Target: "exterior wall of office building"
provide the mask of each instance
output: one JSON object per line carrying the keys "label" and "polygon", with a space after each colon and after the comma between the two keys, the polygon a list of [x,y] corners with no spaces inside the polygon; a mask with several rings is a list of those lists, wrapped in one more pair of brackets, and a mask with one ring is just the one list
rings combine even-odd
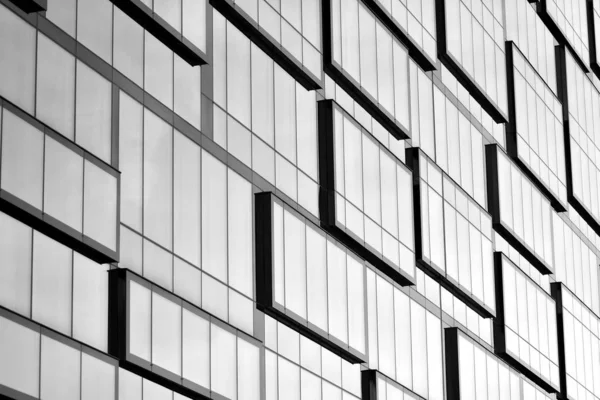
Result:
{"label": "exterior wall of office building", "polygon": [[538,399],[600,400],[600,2],[593,0],[19,0],[0,0],[0,398],[56,400],[359,400],[523,400]]}

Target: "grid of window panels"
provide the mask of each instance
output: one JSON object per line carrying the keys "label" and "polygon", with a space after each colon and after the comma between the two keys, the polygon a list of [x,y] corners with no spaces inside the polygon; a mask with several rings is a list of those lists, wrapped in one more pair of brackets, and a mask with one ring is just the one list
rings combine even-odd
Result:
{"label": "grid of window panels", "polygon": [[497,293],[497,302],[503,314],[495,321],[496,342],[495,349],[510,363],[516,363],[515,367],[550,392],[558,392],[560,383],[559,374],[559,361],[555,302],[548,293],[541,288],[502,253],[495,253],[496,276],[498,288],[502,288]]}
{"label": "grid of window panels", "polygon": [[488,198],[493,221],[494,229],[498,232],[542,273],[547,274],[554,272],[552,238],[552,209],[550,203],[525,175],[508,157],[497,145],[487,145],[486,149],[488,182]]}
{"label": "grid of window panels", "polygon": [[563,49],[562,54],[565,71],[565,82],[566,90],[563,96],[563,103],[566,111],[565,116],[568,126],[569,139],[571,179],[569,190],[570,202],[586,218],[588,223],[598,231],[600,226],[600,204],[599,199],[600,177],[600,170],[596,163],[600,152],[600,140],[596,137],[600,121],[600,116],[595,111],[600,105],[600,91],[592,77],[586,74],[577,63],[570,51]]}
{"label": "grid of window panels", "polygon": [[361,379],[360,364],[352,364],[323,347],[307,338],[291,328],[267,316],[264,323],[265,337],[264,353],[265,377],[265,400],[290,399],[322,399],[357,400],[361,399]]}
{"label": "grid of window panels", "polygon": [[575,400],[586,399],[600,399],[600,388],[598,384],[600,380],[600,360],[597,355],[600,351],[600,319],[595,315],[570,291],[562,284],[555,282],[552,286],[552,291],[557,303],[557,315],[559,327],[558,337],[562,347],[564,363],[561,367],[565,380],[561,385],[561,394],[567,398]]}
{"label": "grid of window panels", "polygon": [[438,39],[440,57],[481,105],[492,117],[498,123],[505,122],[508,117],[507,84],[504,44],[505,39],[504,22],[504,16],[502,2],[487,0],[474,0],[470,1],[454,0],[445,0],[438,4],[443,4],[443,12],[438,13],[438,25],[442,26],[444,36]]}
{"label": "grid of window panels", "polygon": [[310,89],[316,89],[322,87],[322,59],[320,19],[321,21],[320,2],[316,0],[271,1],[267,0],[227,0],[225,1],[211,1],[212,5],[218,9],[250,37],[260,47],[306,87]]}
{"label": "grid of window panels", "polygon": [[21,210],[21,219],[35,220],[37,222],[27,222],[47,231],[59,229],[65,232],[60,241],[77,247],[99,262],[114,261],[118,259],[118,235],[117,231],[119,174],[116,170],[22,111],[7,103],[5,107],[0,109],[1,114],[0,139],[2,143],[0,154],[0,198],[13,204]]}
{"label": "grid of window panels", "polygon": [[257,256],[257,282],[258,302],[267,313],[304,326],[303,333],[313,338],[315,334],[321,336],[315,340],[353,362],[365,360],[366,347],[365,290],[365,263],[308,220],[270,193],[260,193],[255,197],[257,247],[261,249]]}
{"label": "grid of window panels", "polygon": [[444,333],[447,364],[446,372],[447,392],[447,400],[498,398],[502,400],[536,399],[543,400],[548,400],[556,398],[529,381],[495,356],[494,354],[480,345],[458,328],[446,328]]}
{"label": "grid of window panels", "polygon": [[549,86],[545,85],[543,81],[518,48],[511,43],[508,47],[508,59],[512,66],[509,70],[509,91],[514,98],[510,112],[508,152],[521,163],[532,173],[541,190],[547,192],[557,210],[562,211],[566,210],[567,204],[567,177],[565,163],[565,154],[562,105]]}
{"label": "grid of window panels", "polygon": [[565,43],[574,51],[582,65],[586,66],[586,73],[589,62],[589,47],[588,18],[587,1],[583,0],[573,0],[568,2],[553,0],[541,0],[538,6],[538,11],[550,28],[554,29],[554,33],[558,40]]}
{"label": "grid of window panels", "polygon": [[550,31],[536,13],[536,4],[531,2],[525,2],[517,0],[506,0],[505,3],[506,26],[505,24],[506,40],[514,42],[513,46],[516,45],[527,60],[553,92],[557,94],[557,78],[555,48],[556,41]]}
{"label": "grid of window panels", "polygon": [[412,182],[410,170],[333,101],[319,102],[320,125],[319,130],[322,186],[326,191],[321,206],[321,219],[323,224],[346,243],[355,243],[364,248],[356,251],[376,266],[386,271],[402,284],[411,284],[414,280],[415,269],[414,260],[414,239],[412,213]]}
{"label": "grid of window panels", "polygon": [[325,28],[325,32],[329,32],[330,36],[325,38],[326,71],[346,90],[385,127],[399,139],[410,138],[410,131],[408,61],[408,50],[400,42],[367,7],[361,0],[329,0],[323,4],[328,17],[325,21],[329,28]]}
{"label": "grid of window panels", "polygon": [[377,15],[384,21],[390,18],[395,28],[398,28],[409,49],[409,53],[412,58],[418,61],[422,68],[429,70],[434,69],[437,62],[437,40],[435,8],[435,0],[416,1],[412,0],[373,0],[365,3],[369,4],[373,3],[375,12],[382,11],[384,12]]}
{"label": "grid of window panels", "polygon": [[486,317],[493,317],[495,313],[494,278],[491,216],[469,197],[422,152],[411,151],[413,172],[418,183],[415,187],[415,201],[417,213],[416,231],[421,234],[417,242],[417,257],[429,273],[435,276],[441,275],[443,285],[459,297],[466,301],[482,315]]}
{"label": "grid of window panels", "polygon": [[167,386],[183,394],[209,396],[212,391],[228,399],[260,400],[260,348],[256,340],[235,329],[124,268],[110,271],[111,292],[117,297],[111,305],[109,317],[112,341],[109,345],[111,354],[121,360],[121,365],[150,379],[162,379]]}

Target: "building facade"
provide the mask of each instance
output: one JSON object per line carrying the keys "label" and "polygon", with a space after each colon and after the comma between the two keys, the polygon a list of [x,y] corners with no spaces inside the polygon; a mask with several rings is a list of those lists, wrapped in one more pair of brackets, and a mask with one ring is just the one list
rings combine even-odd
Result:
{"label": "building facade", "polygon": [[0,398],[59,400],[486,400],[600,400],[600,1],[593,0],[0,0]]}

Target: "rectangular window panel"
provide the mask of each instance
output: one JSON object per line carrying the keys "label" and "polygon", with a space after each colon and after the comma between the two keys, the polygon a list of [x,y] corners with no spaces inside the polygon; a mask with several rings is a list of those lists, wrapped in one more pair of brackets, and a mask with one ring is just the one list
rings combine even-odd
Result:
{"label": "rectangular window panel", "polygon": [[[556,308],[555,300],[523,272],[502,253],[496,252],[494,256],[498,289],[496,293],[499,314],[494,325],[495,335],[495,346],[496,352],[515,368],[523,373],[546,390],[552,393],[559,391],[560,380],[559,375],[558,343],[555,331],[557,333],[556,318],[549,318]],[[520,354],[528,354],[525,360]]]}
{"label": "rectangular window panel", "polygon": [[[464,400],[485,398],[490,399],[496,398],[507,399],[527,399],[550,400],[556,397],[550,394],[519,374],[464,332],[457,328],[446,328],[444,333],[445,339],[447,396],[447,400]],[[492,374],[497,374],[497,380],[492,378]]]}
{"label": "rectangular window panel", "polygon": [[290,74],[308,90],[321,89],[323,85],[321,34],[321,9],[319,0],[297,0],[278,2],[274,2],[266,0],[228,0],[224,1],[210,1],[212,5],[235,26],[282,68]]}
{"label": "rectangular window panel", "polygon": [[568,131],[570,154],[567,154],[567,167],[570,167],[571,174],[568,189],[569,202],[597,232],[600,232],[600,169],[596,163],[597,155],[600,150],[600,142],[597,138],[595,132],[600,128],[600,115],[593,111],[600,106],[600,92],[593,81],[580,66],[570,51],[562,49],[561,56],[565,71],[566,79],[562,99],[565,113],[564,118]]}
{"label": "rectangular window panel", "polygon": [[549,310],[549,318],[556,318],[558,327],[558,338],[564,362],[561,366],[561,396],[575,400],[600,397],[600,388],[598,384],[600,380],[600,361],[597,356],[600,346],[600,319],[575,296],[563,283],[552,283],[552,295],[556,301],[556,311]]}
{"label": "rectangular window panel", "polygon": [[4,213],[0,213],[0,247],[2,255],[0,273],[0,306],[15,312],[91,346],[103,351],[107,350],[108,332],[108,285],[107,266],[100,265],[54,240],[42,234]]}
{"label": "rectangular window panel", "polygon": [[577,61],[586,71],[589,64],[590,48],[589,42],[587,1],[583,0],[573,0],[566,2],[554,0],[545,0],[538,3],[538,12],[546,24],[561,43],[565,43],[569,48],[577,56]]}
{"label": "rectangular window panel", "polygon": [[267,315],[264,322],[265,340],[265,351],[264,355],[266,400],[290,399],[303,400],[327,400],[331,399],[346,400],[356,400],[361,399],[361,377],[360,364],[353,364],[333,353],[327,349]]}
{"label": "rectangular window panel", "polygon": [[352,362],[363,362],[366,358],[366,339],[364,262],[312,223],[297,213],[271,193],[260,193],[255,197],[257,254],[257,289],[259,306],[268,314],[301,330],[303,334],[342,357]]}
{"label": "rectangular window panel", "polygon": [[111,0],[113,3],[145,29],[173,51],[180,57],[192,65],[201,65],[207,63],[206,28],[207,30],[206,16],[208,5],[208,0],[191,1],[187,0],[158,0],[146,3],[132,0]]}
{"label": "rectangular window panel", "polygon": [[570,222],[562,219],[560,215],[555,213],[553,217],[553,244],[555,265],[556,269],[555,280],[562,283],[573,293],[590,309],[594,312],[596,316],[600,316],[599,277],[599,263],[595,248],[586,240],[580,236]]}
{"label": "rectangular window panel", "polygon": [[508,118],[507,85],[505,60],[504,15],[501,2],[490,2],[482,0],[465,1],[459,0],[445,0],[438,3],[437,23],[438,29],[442,36],[438,37],[438,50],[440,58],[447,68],[451,70],[458,80],[481,105],[484,110],[498,123],[506,122]]}
{"label": "rectangular window panel", "polygon": [[109,352],[119,359],[122,367],[140,374],[144,378],[159,382],[168,389],[193,398],[200,396],[210,397],[211,392],[228,399],[258,400],[261,376],[260,371],[260,347],[256,340],[195,307],[126,269],[114,269],[109,272],[110,291],[115,297],[109,308],[109,328],[114,334],[110,336]]}
{"label": "rectangular window panel", "polygon": [[319,149],[321,161],[320,166],[321,180],[326,191],[321,193],[321,220],[325,227],[347,244],[356,247],[359,254],[398,282],[407,285],[414,284],[415,275],[412,188],[412,178],[410,170],[365,130],[336,103],[332,101],[321,101],[319,105],[320,123],[319,132],[321,145]]}
{"label": "rectangular window panel", "polygon": [[116,400],[117,386],[117,361],[107,355],[31,322],[2,309],[0,316],[0,396],[7,398],[24,399],[76,399],[83,398],[93,400]]}
{"label": "rectangular window panel", "polygon": [[514,46],[518,47],[522,54],[536,71],[552,92],[558,93],[557,82],[555,47],[556,42],[554,37],[550,31],[536,12],[536,3],[532,2],[524,2],[517,0],[508,0],[504,2],[506,19],[505,29],[507,41],[512,41]]}
{"label": "rectangular window panel", "polygon": [[408,50],[399,41],[362,2],[355,0],[332,0],[324,3],[324,31],[329,33],[329,37],[324,37],[325,49],[325,71],[346,91],[382,125],[398,139],[410,138],[408,59]]}
{"label": "rectangular window panel", "polygon": [[554,208],[561,212],[567,209],[567,178],[566,174],[564,136],[562,117],[563,113],[562,105],[549,86],[545,85],[532,66],[514,44],[507,46],[508,52],[507,57],[509,65],[508,76],[510,99],[510,120],[508,125],[507,134],[508,153],[522,166],[540,190],[551,199]]}
{"label": "rectangular window panel", "polygon": [[417,260],[425,271],[449,291],[468,304],[485,318],[494,317],[496,312],[494,289],[494,280],[492,230],[491,216],[470,197],[443,172],[422,152],[422,151],[414,149],[410,151],[409,156],[413,164],[413,172],[418,179],[415,187],[414,200],[415,204],[417,241],[416,250]]}
{"label": "rectangular window panel", "polygon": [[444,398],[442,339],[442,330],[440,318],[426,309],[399,287],[386,278],[368,267],[366,277],[367,282],[369,350],[368,369],[375,369],[396,382],[412,391],[422,398],[440,400]]}
{"label": "rectangular window panel", "polygon": [[516,249],[533,265],[543,274],[549,274],[554,273],[554,264],[552,252],[552,217],[553,211],[549,201],[542,194],[497,145],[486,145],[488,192],[488,199],[493,220],[494,229]]}
{"label": "rectangular window panel", "polygon": [[397,36],[401,38],[408,48],[410,57],[417,61],[421,67],[427,71],[434,70],[438,61],[437,56],[436,11],[435,0],[413,1],[405,1],[371,0],[366,2],[371,8],[378,18],[385,22],[388,27],[393,27],[392,32]]}
{"label": "rectangular window panel", "polygon": [[66,139],[47,128],[37,120],[5,102],[0,133],[2,144],[0,159],[1,170],[0,183],[0,198],[20,211],[6,208],[7,212],[55,239],[73,248],[98,262],[117,261],[118,191],[120,174],[111,167]]}

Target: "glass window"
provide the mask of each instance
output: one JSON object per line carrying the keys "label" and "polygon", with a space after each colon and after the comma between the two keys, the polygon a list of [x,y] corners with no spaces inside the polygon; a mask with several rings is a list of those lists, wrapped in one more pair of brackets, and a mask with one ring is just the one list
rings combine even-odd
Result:
{"label": "glass window", "polygon": [[201,128],[201,69],[190,65],[178,56],[174,54],[174,111],[187,121],[199,131]]}
{"label": "glass window", "polygon": [[169,290],[172,290],[173,284],[173,255],[163,248],[148,240],[144,239],[143,244],[143,257],[144,261],[143,270],[143,276],[152,282],[157,284]]}
{"label": "glass window", "polygon": [[129,281],[129,288],[130,313],[129,322],[129,349],[130,353],[148,361],[151,361],[151,293],[149,289],[133,281]]}
{"label": "glass window", "polygon": [[28,316],[30,312],[31,302],[31,277],[32,255],[32,230],[27,226],[3,213],[0,213],[0,251],[1,263],[4,267],[0,269],[0,304],[23,315]]}
{"label": "glass window", "polygon": [[98,55],[108,63],[112,65],[112,34],[113,6],[111,2],[94,0],[78,0],[77,9],[77,39],[80,42]]}
{"label": "glass window", "polygon": [[182,16],[183,32],[183,36],[189,40],[202,51],[206,52],[207,30],[206,18],[207,8],[206,0],[183,0],[182,4],[183,10]]}
{"label": "glass window", "polygon": [[261,391],[260,386],[261,381],[259,360],[260,358],[259,348],[237,337],[237,347],[238,369],[237,373],[238,381],[238,398],[245,400],[259,400]]}
{"label": "glass window", "polygon": [[110,82],[94,71],[82,62],[78,61],[77,66],[76,120],[76,142],[102,160],[109,164],[111,163],[111,120],[112,98],[112,86]]}
{"label": "glass window", "polygon": [[0,384],[6,386],[33,397],[37,398],[39,394],[40,344],[40,336],[39,332],[32,330],[0,316]]}
{"label": "glass window", "polygon": [[91,356],[84,352],[81,353],[81,400],[115,400],[116,386],[116,367],[106,362],[95,357]]}
{"label": "glass window", "polygon": [[174,222],[174,252],[195,266],[199,267],[201,258],[201,212],[200,208],[201,202],[201,158],[201,148],[176,130],[174,140]]}
{"label": "glass window", "polygon": [[[181,4],[181,0],[154,0],[153,7],[154,12],[157,14],[176,30],[177,32],[181,32],[181,21],[182,15]],[[202,20],[197,23],[202,24]]]}
{"label": "glass window", "polygon": [[143,400],[142,387],[142,378],[139,376],[125,369],[119,368],[118,385],[118,393],[119,399],[138,400]]}
{"label": "glass window", "polygon": [[145,90],[169,108],[173,108],[173,52],[151,34],[145,31],[144,62],[144,86]]}
{"label": "glass window", "polygon": [[253,298],[253,268],[252,264],[253,256],[253,229],[252,216],[253,212],[252,199],[252,189],[251,184],[239,175],[228,169],[228,246],[229,284],[249,297]]}
{"label": "glass window", "polygon": [[42,336],[41,345],[41,367],[40,398],[51,400],[80,400],[80,386],[81,352],[74,348],[57,341],[46,336]]}
{"label": "glass window", "polygon": [[250,42],[246,36],[240,31],[228,24],[227,31],[227,90],[227,108],[230,114],[247,127],[251,127],[251,98],[250,87],[251,83],[250,76]]}
{"label": "glass window", "polygon": [[74,229],[80,232],[82,230],[83,184],[83,158],[62,144],[48,136],[46,137],[45,158],[44,197],[44,211],[51,216]]}
{"label": "glass window", "polygon": [[76,14],[76,4],[77,0],[53,0],[53,6],[48,8],[46,15],[47,19],[55,24],[71,36],[75,38]]}
{"label": "glass window", "polygon": [[119,103],[120,107],[119,116],[119,168],[121,172],[121,186],[120,190],[121,202],[121,221],[137,231],[142,232],[143,174],[143,125],[144,121],[143,114],[143,109],[141,105],[121,91]]}
{"label": "glass window", "polygon": [[113,46],[114,59],[113,66],[140,87],[143,87],[144,60],[144,29],[117,7],[114,7],[114,37],[119,39],[114,41]]}
{"label": "glass window", "polygon": [[75,93],[75,58],[56,43],[40,33],[38,37],[38,64],[44,68],[37,68],[36,89],[36,114],[38,118],[63,135],[74,140],[74,115]]}
{"label": "glass window", "polygon": [[61,244],[37,232],[34,232],[32,299],[32,318],[37,321],[67,335],[71,335],[72,279],[72,250]]}
{"label": "glass window", "polygon": [[4,108],[2,118],[2,132],[1,185],[3,189],[40,210],[42,209],[43,171],[44,134]]}
{"label": "glass window", "polygon": [[202,153],[202,232],[211,234],[206,234],[202,235],[202,269],[223,281],[227,280],[227,206],[226,166],[204,150]]}
{"label": "glass window", "polygon": [[285,306],[303,318],[306,318],[306,268],[305,225],[295,216],[289,212],[284,214],[284,260],[286,268],[285,271],[285,284],[286,288],[285,295]]}
{"label": "glass window", "polygon": [[144,181],[144,232],[147,236],[166,248],[171,250],[173,234],[172,230],[173,204],[173,128],[150,111],[144,111],[144,167],[143,171]]}
{"label": "glass window", "polygon": [[34,92],[36,56],[35,51],[36,33],[35,28],[10,11],[4,5],[0,5],[0,54],[4,55],[0,58],[0,94],[32,115],[34,110]]}
{"label": "glass window", "polygon": [[117,247],[117,190],[117,178],[97,166],[93,163],[85,160],[84,220],[83,222],[84,226],[83,233],[93,239],[112,250],[116,251]]}
{"label": "glass window", "polygon": [[230,399],[234,399],[237,397],[236,348],[236,336],[228,331],[214,324],[211,324],[211,390]]}
{"label": "glass window", "polygon": [[73,258],[73,337],[102,351],[106,351],[108,346],[108,295],[109,291],[107,265],[99,265],[75,252]]}
{"label": "glass window", "polygon": [[183,329],[182,374],[183,378],[191,381],[206,388],[210,388],[210,367],[209,363],[210,357],[209,333],[210,326],[209,322],[184,308],[182,316],[183,318]]}
{"label": "glass window", "polygon": [[182,341],[181,307],[177,304],[153,292],[152,297],[152,362],[163,368],[176,374],[181,374],[181,339]]}
{"label": "glass window", "polygon": [[173,276],[174,284],[174,293],[195,305],[200,306],[201,304],[201,271],[176,257],[174,259],[174,278]]}

